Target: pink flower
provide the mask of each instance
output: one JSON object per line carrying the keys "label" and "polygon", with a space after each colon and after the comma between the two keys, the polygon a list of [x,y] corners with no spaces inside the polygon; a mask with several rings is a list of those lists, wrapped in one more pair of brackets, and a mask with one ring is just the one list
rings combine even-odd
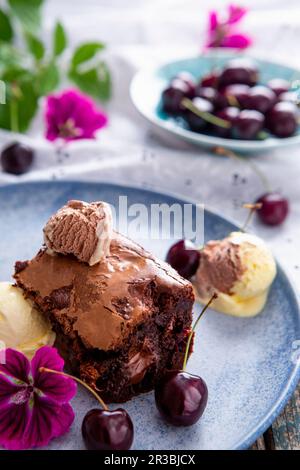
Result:
{"label": "pink flower", "polygon": [[226,17],[221,19],[217,11],[211,11],[209,15],[208,36],[206,46],[208,48],[220,47],[244,49],[252,44],[251,37],[236,30],[236,26],[243,18],[247,14],[247,9],[236,5],[229,5]]}
{"label": "pink flower", "polygon": [[92,100],[88,97],[73,89],[63,91],[60,95],[51,95],[47,97],[46,102],[45,120],[46,122],[46,138],[51,141],[61,138],[67,141],[82,139],[94,139],[96,131],[106,126],[108,120],[104,112],[97,108]]}
{"label": "pink flower", "polygon": [[6,364],[0,364],[0,444],[7,449],[14,450],[28,449],[47,445],[51,439],[65,434],[69,429],[74,419],[74,412],[69,402],[76,393],[76,384],[72,379],[56,374],[51,374],[40,371],[41,366],[62,372],[64,362],[55,349],[46,345],[38,350],[30,363],[24,354],[12,349],[6,349]]}

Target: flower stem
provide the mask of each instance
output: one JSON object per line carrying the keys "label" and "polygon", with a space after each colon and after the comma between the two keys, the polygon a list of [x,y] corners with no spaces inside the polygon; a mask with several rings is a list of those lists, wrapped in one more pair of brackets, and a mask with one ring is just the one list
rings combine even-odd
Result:
{"label": "flower stem", "polygon": [[18,104],[16,99],[15,98],[11,98],[10,103],[10,123],[11,131],[17,133],[19,132],[18,113]]}
{"label": "flower stem", "polygon": [[243,205],[244,208],[249,209],[249,212],[245,222],[241,228],[240,230],[241,232],[245,232],[247,227],[249,224],[256,210],[260,209],[262,207],[262,203],[258,203],[252,204],[253,203],[248,203]]}
{"label": "flower stem", "polygon": [[183,372],[186,368],[187,362],[189,355],[191,341],[195,330],[200,319],[211,304],[213,301],[214,300],[218,297],[216,293],[215,292],[209,301],[203,308],[195,322],[189,334],[186,349],[183,364]]}
{"label": "flower stem", "polygon": [[69,374],[63,372],[50,369],[44,367],[40,367],[39,370],[41,372],[45,372],[52,373],[64,376],[65,377],[70,378],[74,380],[83,386],[93,394],[93,395],[98,401],[103,408],[104,410],[108,411],[108,408],[104,401],[101,398],[90,386],[80,379]]}
{"label": "flower stem", "polygon": [[227,128],[231,127],[231,126],[230,122],[220,118],[212,114],[212,113],[201,111],[196,107],[190,99],[186,98],[184,98],[181,102],[182,106],[194,113],[196,115],[200,117],[204,120],[211,123],[223,128]]}
{"label": "flower stem", "polygon": [[262,184],[267,192],[271,192],[271,188],[268,180],[266,177],[257,166],[253,161],[249,160],[245,161],[245,159],[238,155],[234,152],[228,149],[226,149],[222,147],[215,147],[214,151],[217,155],[224,156],[234,159],[242,163],[245,163],[249,165],[261,181]]}

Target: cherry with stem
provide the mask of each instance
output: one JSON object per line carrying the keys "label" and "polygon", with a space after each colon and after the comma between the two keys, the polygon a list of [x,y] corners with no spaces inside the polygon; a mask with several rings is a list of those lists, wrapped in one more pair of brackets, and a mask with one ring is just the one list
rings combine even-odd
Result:
{"label": "cherry with stem", "polygon": [[191,345],[195,330],[200,319],[211,304],[217,298],[217,294],[215,293],[201,311],[192,328],[188,337],[182,369],[169,370],[160,378],[155,387],[155,399],[158,410],[165,421],[176,426],[189,426],[195,424],[201,417],[206,407],[208,396],[208,390],[205,381],[199,376],[186,372],[187,361],[190,353]]}
{"label": "cherry with stem", "polygon": [[266,191],[261,196],[257,198],[256,203],[261,205],[260,207],[255,209],[260,220],[266,225],[276,226],[282,224],[285,220],[289,212],[289,202],[287,198],[283,196],[280,192],[272,190],[271,186],[267,178],[260,170],[252,160],[246,160],[232,151],[221,147],[216,147],[214,150],[217,155],[225,156],[243,163],[247,163],[257,175],[261,181]]}
{"label": "cherry with stem", "polygon": [[115,410],[110,410],[100,396],[90,386],[80,379],[64,372],[58,371],[43,367],[39,369],[40,372],[57,374],[74,380],[78,383],[86,388],[97,400],[103,409],[96,408],[89,411],[84,417],[82,425],[82,434],[87,450],[129,450],[133,442],[134,434],[134,430],[132,421],[126,410],[119,408]]}

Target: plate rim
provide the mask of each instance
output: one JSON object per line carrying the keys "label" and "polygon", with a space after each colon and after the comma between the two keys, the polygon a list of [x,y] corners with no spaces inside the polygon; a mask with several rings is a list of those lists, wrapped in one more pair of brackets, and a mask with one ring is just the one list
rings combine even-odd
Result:
{"label": "plate rim", "polygon": [[[300,140],[300,135],[293,136],[281,139],[272,136],[263,141],[251,140],[242,140],[228,139],[194,132],[179,126],[172,125],[167,121],[162,120],[154,113],[146,111],[140,106],[140,102],[137,96],[136,89],[139,83],[143,81],[143,77],[155,76],[160,69],[182,62],[189,61],[201,60],[202,58],[225,57],[231,58],[237,55],[233,53],[229,53],[228,49],[214,56],[213,52],[204,54],[205,56],[197,55],[181,58],[171,61],[160,63],[151,67],[144,67],[135,73],[131,81],[129,91],[131,100],[135,108],[143,118],[156,127],[178,138],[202,147],[211,148],[220,146],[226,148],[228,148],[245,153],[249,153],[261,151],[267,151],[293,145],[299,144]],[[258,54],[251,54],[242,54],[237,57],[246,57],[265,62],[267,64],[281,66],[293,70],[298,73],[300,78],[300,68],[292,67],[279,61],[266,59]]]}
{"label": "plate rim", "polygon": [[[270,409],[262,418],[258,423],[255,428],[251,429],[245,436],[233,444],[232,448],[227,450],[247,450],[267,429],[274,421],[283,409],[294,392],[300,379],[300,361],[298,361],[293,366],[291,373],[283,389],[273,405]],[[78,186],[88,186],[99,187],[104,186],[112,188],[123,188],[136,191],[169,197],[180,203],[191,203],[194,205],[198,203],[192,198],[187,198],[175,192],[163,192],[160,190],[145,188],[140,186],[130,185],[104,181],[92,181],[72,179],[61,179],[56,181],[48,180],[44,180],[26,181],[18,183],[5,183],[0,186],[0,193],[7,189],[22,188],[30,186],[45,186],[50,185],[63,187],[66,184],[72,184]],[[289,285],[294,301],[298,308],[298,323],[300,328],[300,300],[296,294],[297,290],[294,282],[275,257],[278,268],[285,278]],[[229,217],[225,217],[210,207],[205,207],[205,212],[209,213],[226,222],[234,226],[234,228],[239,228],[236,221]]]}

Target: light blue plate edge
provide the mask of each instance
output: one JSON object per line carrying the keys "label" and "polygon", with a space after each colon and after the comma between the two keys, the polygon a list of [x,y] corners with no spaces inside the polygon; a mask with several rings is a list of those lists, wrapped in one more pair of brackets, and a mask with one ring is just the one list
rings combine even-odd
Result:
{"label": "light blue plate edge", "polygon": [[[196,204],[196,201],[182,197],[177,194],[146,189],[136,186],[103,182],[92,182],[73,180],[61,180],[57,181],[37,181],[20,183],[6,184],[0,186],[0,192],[12,192],[15,190],[21,190],[25,188],[43,186],[46,192],[48,186],[50,187],[57,186],[62,187],[65,185],[72,185],[76,190],[82,188],[98,187],[102,189],[105,187],[110,190],[114,190],[118,191],[123,188],[133,193],[142,192],[151,195],[160,196],[172,199],[172,203],[177,203],[181,204],[188,203]],[[233,446],[231,450],[247,450],[270,426],[283,409],[291,397],[297,386],[300,379],[300,361],[298,361],[291,370],[291,374],[280,395],[272,407],[258,425]],[[298,331],[300,335],[300,304],[292,283],[278,261],[276,261],[278,270],[292,297],[293,302],[298,306],[297,322]],[[205,212],[225,223],[231,225],[232,230],[240,230],[234,221],[224,217],[213,210],[205,208]]]}
{"label": "light blue plate edge", "polygon": [[186,64],[190,64],[196,61],[210,61],[214,58],[221,61],[228,60],[239,57],[247,57],[265,64],[266,67],[279,67],[288,74],[296,79],[300,77],[300,70],[274,61],[267,60],[263,58],[250,55],[239,55],[231,53],[227,50],[215,56],[211,53],[203,56],[196,56],[165,63],[151,69],[147,68],[139,70],[133,78],[130,85],[130,93],[131,99],[138,112],[153,125],[172,135],[196,145],[208,148],[213,148],[219,146],[237,151],[243,154],[254,154],[263,151],[267,151],[293,145],[299,144],[300,140],[300,134],[288,138],[282,139],[270,137],[264,141],[257,141],[226,139],[203,134],[199,134],[183,128],[174,124],[170,125],[169,122],[159,117],[157,111],[145,111],[141,105],[136,90],[140,81],[144,81],[143,77],[151,75],[162,78],[162,76],[168,68],[176,67],[181,64],[182,70],[190,70]]}

